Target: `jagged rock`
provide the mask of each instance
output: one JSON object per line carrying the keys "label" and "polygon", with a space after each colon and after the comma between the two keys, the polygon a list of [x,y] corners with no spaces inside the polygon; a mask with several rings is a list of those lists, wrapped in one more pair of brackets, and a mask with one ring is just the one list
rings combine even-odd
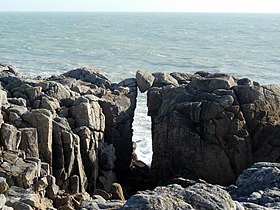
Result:
{"label": "jagged rock", "polygon": [[82,202],[78,209],[81,210],[87,210],[106,209],[115,210],[119,209],[123,206],[124,202],[119,200],[111,200],[107,201],[101,198],[96,198],[98,199],[91,200],[87,200]]}
{"label": "jagged rock", "polygon": [[5,192],[5,196],[7,200],[5,205],[9,206],[13,206],[14,203],[19,202],[21,197],[23,194],[27,194],[31,192],[27,190],[19,187],[13,186],[11,186],[8,191]]}
{"label": "jagged rock", "polygon": [[258,86],[254,83],[252,85],[237,85],[236,79],[231,76],[224,74],[213,74],[207,73],[193,78],[189,81],[178,87],[170,86],[166,85],[159,88],[155,87],[150,88],[148,94],[148,102],[149,114],[152,118],[153,148],[152,174],[155,180],[167,180],[177,176],[182,176],[193,179],[201,178],[211,183],[228,184],[233,183],[242,171],[256,161],[278,161],[280,156],[279,150],[276,145],[279,138],[280,122],[279,114],[280,88],[276,85]]}
{"label": "jagged rock", "polygon": [[32,207],[36,208],[40,208],[40,198],[38,194],[25,194],[21,196],[20,201],[21,202],[27,204]]}
{"label": "jagged rock", "polygon": [[33,190],[36,192],[40,192],[45,190],[48,186],[48,182],[47,177],[42,177],[40,180],[33,185]]}
{"label": "jagged rock", "polygon": [[40,108],[47,109],[51,111],[52,111],[56,110],[60,108],[60,105],[58,100],[52,97],[48,97],[44,96],[41,99],[41,101]]}
{"label": "jagged rock", "polygon": [[236,181],[237,188],[231,192],[233,199],[237,200],[240,202],[250,203],[257,204],[264,207],[271,209],[275,209],[279,208],[280,204],[280,163],[272,163],[260,162],[256,163],[249,168],[244,171],[238,178],[237,183]]}
{"label": "jagged rock", "polygon": [[155,77],[146,70],[138,70],[136,73],[136,77],[137,85],[139,88],[141,92],[145,92],[147,90],[152,86],[155,79]]}
{"label": "jagged rock", "polygon": [[38,137],[39,155],[39,156],[43,162],[47,162],[48,164],[52,165],[52,115],[50,111],[45,109],[35,109],[23,115],[23,119],[34,127],[37,128]]}
{"label": "jagged rock", "polygon": [[86,126],[96,131],[104,131],[105,127],[105,119],[101,109],[98,102],[85,97],[80,97],[75,101],[69,111],[70,115],[75,121],[75,127],[78,128],[76,127]]}
{"label": "jagged rock", "polygon": [[[70,177],[75,174],[80,177],[80,187],[81,193],[85,191],[87,187],[87,178],[85,173],[81,155],[80,148],[80,140],[78,136],[72,132],[70,127],[69,127],[68,123],[58,118],[53,121],[53,158],[58,161],[54,162],[53,163],[54,174],[57,179],[58,185],[61,186],[67,182]],[[69,192],[70,186],[67,187]]]}
{"label": "jagged rock", "polygon": [[180,85],[184,84],[188,84],[192,79],[196,78],[200,78],[200,76],[196,74],[192,74],[179,72],[174,72],[170,74],[173,78],[175,78]]}
{"label": "jagged rock", "polygon": [[18,114],[16,115],[20,116],[24,114],[28,111],[26,107],[22,106],[15,105],[11,105],[7,110],[7,112],[8,114],[12,112]]}
{"label": "jagged rock", "polygon": [[38,138],[37,133],[37,129],[35,128],[22,128],[18,130],[21,132],[21,139],[20,143],[19,148],[25,152],[27,158],[28,157],[34,157],[39,158]]}
{"label": "jagged rock", "polygon": [[49,96],[54,98],[58,100],[66,99],[67,98],[71,98],[69,97],[77,95],[73,92],[73,90],[72,92],[68,86],[63,86],[62,84],[52,81],[43,81],[39,83],[38,84],[38,88],[39,86],[42,90],[44,92]]}
{"label": "jagged rock", "polygon": [[83,160],[86,176],[87,174],[88,182],[88,187],[87,191],[91,193],[96,189],[96,183],[99,171],[99,166],[100,164],[98,158],[98,154],[100,150],[99,147],[100,142],[103,140],[103,136],[104,136],[102,132],[92,131],[88,128],[86,126],[82,126],[74,130],[74,131],[80,138],[81,155]]}
{"label": "jagged rock", "polygon": [[[31,101],[32,101],[36,99],[40,96],[42,89],[41,87],[34,87],[29,84],[23,84],[19,86],[17,83],[16,85],[11,91],[12,96],[18,98],[22,98],[26,100],[28,105]],[[9,88],[11,87],[7,87],[5,88]],[[22,84],[22,81],[21,82]]]}
{"label": "jagged rock", "polygon": [[166,73],[159,72],[151,74],[153,75],[155,79],[154,80],[153,87],[161,87],[166,85],[170,85],[177,86],[179,85],[177,80],[173,78],[170,74]]}
{"label": "jagged rock", "polygon": [[30,160],[25,160],[19,157],[18,154],[10,151],[2,151],[1,154],[2,160],[1,158],[0,165],[0,172],[10,175],[17,186],[23,187],[26,188],[30,187],[33,183],[34,178],[40,175],[39,167],[37,162]]}
{"label": "jagged rock", "polygon": [[27,103],[26,105],[26,100],[22,98],[8,98],[8,102],[19,106],[23,106],[26,107]]}
{"label": "jagged rock", "polygon": [[70,77],[87,82],[89,82],[103,88],[109,88],[110,90],[111,85],[110,81],[104,76],[101,73],[94,69],[86,68],[79,68],[68,72],[64,74],[63,75],[67,77]]}
{"label": "jagged rock", "polygon": [[192,80],[189,87],[190,89],[192,88],[196,89],[200,91],[207,92],[212,92],[216,90],[221,89],[228,90],[237,85],[233,77],[229,75],[225,74],[209,74],[205,77],[197,78]]}
{"label": "jagged rock", "polygon": [[279,162],[280,154],[279,149],[277,149],[279,144],[277,140],[280,138],[280,109],[279,111],[280,103],[280,85],[250,86],[239,85],[234,88],[235,93],[238,97],[241,108],[249,130],[252,144],[253,156],[253,161],[256,162],[262,161],[273,162]]}
{"label": "jagged rock", "polygon": [[21,134],[17,129],[15,126],[5,123],[3,123],[1,127],[0,134],[0,140],[2,147],[3,145],[5,149],[10,150],[18,150],[21,139]]}
{"label": "jagged rock", "polygon": [[102,100],[99,101],[101,107],[106,119],[105,139],[107,144],[113,144],[116,153],[115,170],[117,177],[121,179],[128,173],[129,169],[130,163],[131,165],[133,148],[132,147],[132,124],[134,115],[134,111],[136,107],[137,88],[136,79],[126,79],[118,84],[116,88],[118,90],[122,90],[116,95],[112,93],[107,93],[106,95],[102,96]]}
{"label": "jagged rock", "polygon": [[51,199],[55,199],[58,193],[59,189],[59,188],[56,184],[56,180],[54,176],[50,175],[47,176],[48,185],[46,189],[46,193],[47,197]]}
{"label": "jagged rock", "polygon": [[2,177],[0,177],[0,194],[2,194],[6,192],[9,188],[9,186],[6,181],[6,178]]}
{"label": "jagged rock", "polygon": [[181,186],[175,184],[164,187],[158,187],[151,191],[146,191],[140,192],[130,198],[121,209],[134,209],[132,210],[141,209],[159,209],[157,210],[166,209],[215,209],[236,210],[236,205],[233,201],[228,193],[224,190],[216,186],[208,184],[196,184],[190,187],[186,188],[182,188]]}

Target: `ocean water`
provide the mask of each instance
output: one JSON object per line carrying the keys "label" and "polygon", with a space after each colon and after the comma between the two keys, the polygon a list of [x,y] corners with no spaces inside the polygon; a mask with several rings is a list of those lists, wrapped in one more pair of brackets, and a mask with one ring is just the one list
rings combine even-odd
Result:
{"label": "ocean water", "polygon": [[[172,72],[176,71],[193,73],[201,70],[228,73],[240,78],[248,77],[263,84],[280,82],[280,14],[223,14],[177,13],[47,13],[23,13],[1,12],[0,17],[0,63],[14,64],[23,75],[34,76],[48,76],[61,73],[75,68],[84,66],[97,68],[101,71],[111,80],[116,82],[129,77],[134,77],[137,69],[146,69],[152,72],[160,71],[167,72]],[[134,125],[134,135],[133,140],[138,144],[137,151],[139,158],[149,164],[152,156],[151,147],[150,120],[147,116],[146,95],[141,93],[138,100]]]}

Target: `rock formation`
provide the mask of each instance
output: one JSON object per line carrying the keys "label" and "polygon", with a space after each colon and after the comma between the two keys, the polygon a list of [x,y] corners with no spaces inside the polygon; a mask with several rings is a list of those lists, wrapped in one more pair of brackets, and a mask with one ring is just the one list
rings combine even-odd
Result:
{"label": "rock formation", "polygon": [[[89,193],[93,195],[101,191],[110,193],[112,187],[118,186],[117,181],[123,182],[121,178],[127,174],[134,157],[132,141],[132,124],[136,105],[137,87],[135,79],[127,79],[117,84],[112,83],[105,77],[94,69],[84,68],[76,69],[61,75],[44,79],[40,78],[33,79],[20,76],[11,66],[2,65],[0,79],[1,84],[0,97],[0,107],[2,112],[0,116],[1,176],[6,178],[10,187],[16,186],[20,188],[20,192],[25,195],[25,190],[30,190],[30,197],[22,200],[11,200],[8,204],[15,209],[26,209],[31,208],[44,209],[45,207],[34,206],[43,198],[50,199],[50,206],[76,206],[72,203],[78,198],[66,196],[71,194],[84,197]],[[36,197],[38,191],[43,193]],[[122,190],[119,185],[118,191]],[[86,200],[81,197],[80,201]]]}
{"label": "rock formation", "polygon": [[280,132],[280,87],[276,85],[260,85],[247,79],[238,79],[226,74],[212,74],[205,72],[199,72],[195,74],[174,73],[170,74],[159,73],[153,74],[155,78],[154,83],[148,90],[148,102],[149,114],[152,120],[153,157],[151,169],[154,181],[165,181],[180,176],[192,179],[203,179],[210,183],[227,184],[233,183],[242,171],[253,163],[259,161],[280,162],[280,156],[279,146]]}
{"label": "rock formation", "polygon": [[[280,152],[279,148],[280,130],[280,87],[276,85],[261,85],[248,79],[237,79],[227,74],[212,74],[205,72],[199,72],[195,74],[179,73],[153,73],[143,70],[137,72],[136,79],[129,78],[117,83],[113,83],[95,69],[79,68],[60,75],[47,78],[25,78],[15,71],[13,66],[0,64],[0,209],[31,210],[58,210],[126,209],[230,209],[234,210],[257,209],[279,209],[279,170]],[[148,89],[148,102],[149,114],[152,118],[153,156],[151,170],[134,155],[135,146],[132,141],[132,126],[137,96],[137,85],[142,93]],[[154,186],[160,183],[167,186]]]}

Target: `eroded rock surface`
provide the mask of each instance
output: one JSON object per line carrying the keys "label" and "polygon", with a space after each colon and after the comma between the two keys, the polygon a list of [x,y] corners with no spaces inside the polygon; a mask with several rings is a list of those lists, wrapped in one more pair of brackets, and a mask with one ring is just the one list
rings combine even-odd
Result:
{"label": "eroded rock surface", "polygon": [[[229,184],[234,182],[242,171],[253,163],[259,161],[279,162],[280,152],[278,147],[280,131],[279,111],[280,93],[279,85],[269,85],[261,86],[257,83],[248,81],[244,79],[240,80],[226,74],[212,74],[204,72],[199,72],[195,75],[174,73],[167,77],[162,74],[155,74],[158,78],[148,92],[148,102],[149,114],[152,119],[153,157],[151,169],[155,181],[165,181],[180,176],[193,179],[203,179],[210,183]],[[173,75],[180,85],[171,80],[167,80]]]}

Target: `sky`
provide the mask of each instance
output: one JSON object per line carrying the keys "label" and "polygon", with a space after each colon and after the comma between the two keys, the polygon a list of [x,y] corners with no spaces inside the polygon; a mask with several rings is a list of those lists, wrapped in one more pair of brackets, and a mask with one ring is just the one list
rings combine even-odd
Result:
{"label": "sky", "polygon": [[105,11],[124,12],[122,11],[131,12],[223,12],[268,13],[280,13],[280,0],[0,0],[0,11]]}

